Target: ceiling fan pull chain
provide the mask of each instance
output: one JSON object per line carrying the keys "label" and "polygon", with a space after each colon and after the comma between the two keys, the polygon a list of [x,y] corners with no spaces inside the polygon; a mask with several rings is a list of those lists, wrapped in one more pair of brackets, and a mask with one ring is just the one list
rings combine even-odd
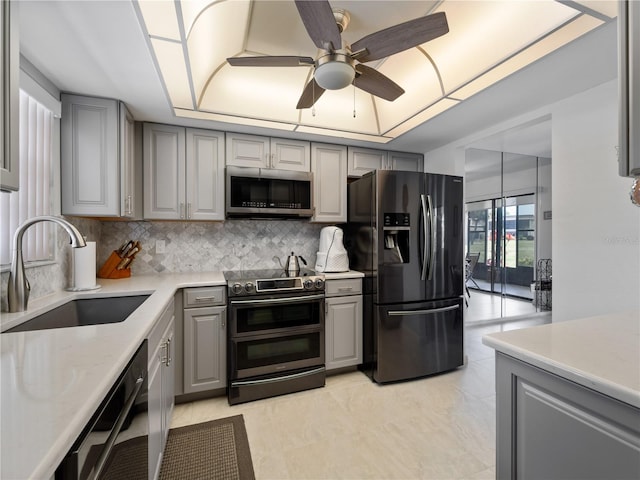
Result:
{"label": "ceiling fan pull chain", "polygon": [[354,83],[353,88],[353,118],[356,118],[356,88]]}
{"label": "ceiling fan pull chain", "polygon": [[315,117],[315,100],[316,102],[315,93],[315,79],[312,79],[312,102],[313,100],[312,107],[312,117]]}

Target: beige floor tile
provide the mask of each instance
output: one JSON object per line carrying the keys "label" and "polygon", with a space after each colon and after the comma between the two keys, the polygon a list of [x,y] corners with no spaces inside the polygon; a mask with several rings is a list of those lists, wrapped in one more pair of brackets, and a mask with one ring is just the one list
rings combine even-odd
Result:
{"label": "beige floor tile", "polygon": [[291,480],[316,479],[425,479],[452,480],[495,478],[495,368],[493,351],[481,343],[482,334],[528,325],[532,322],[494,322],[480,323],[465,328],[465,344],[468,364],[454,371],[422,379],[385,385],[376,384],[358,370],[327,377],[326,387],[229,407],[225,396],[175,406],[172,422],[174,427],[240,414],[244,417],[257,479]]}

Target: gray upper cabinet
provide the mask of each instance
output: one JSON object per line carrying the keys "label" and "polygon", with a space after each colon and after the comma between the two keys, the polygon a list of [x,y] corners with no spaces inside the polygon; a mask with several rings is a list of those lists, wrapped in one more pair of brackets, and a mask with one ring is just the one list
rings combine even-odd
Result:
{"label": "gray upper cabinet", "polygon": [[185,191],[185,134],[185,127],[145,123],[143,127],[144,219],[173,220],[186,218]]}
{"label": "gray upper cabinet", "polygon": [[220,132],[167,125],[145,123],[143,129],[144,185],[144,218],[166,220],[224,220],[224,133]]}
{"label": "gray upper cabinet", "polygon": [[347,221],[347,147],[336,145],[313,143],[311,147],[312,154],[313,190],[313,198],[314,211],[313,222],[339,223]]}
{"label": "gray upper cabinet", "polygon": [[371,171],[376,170],[387,169],[387,152],[385,151],[355,147],[348,147],[348,176],[353,177],[359,177]]}
{"label": "gray upper cabinet", "polygon": [[0,189],[10,191],[19,189],[19,141],[18,134],[19,120],[19,55],[18,18],[18,1],[1,1],[0,6],[0,62],[2,66],[2,71],[0,75],[0,96],[2,101],[0,114],[0,149],[1,153],[0,174]]}
{"label": "gray upper cabinet", "polygon": [[388,169],[394,170],[424,172],[424,165],[423,155],[414,153],[392,152],[388,152]]}
{"label": "gray upper cabinet", "polygon": [[61,170],[62,214],[69,215],[105,217],[124,217],[141,218],[140,180],[136,173],[135,138],[135,125],[132,117],[122,102],[111,99],[62,94],[61,146]]}
{"label": "gray upper cabinet", "polygon": [[348,147],[348,176],[353,177],[359,177],[373,170],[388,170],[411,171],[423,172],[423,155],[412,153],[386,151],[356,147]]}
{"label": "gray upper cabinet", "polygon": [[226,133],[226,165],[233,166],[261,168],[269,168],[296,171],[310,171],[310,143],[306,141],[230,133]]}
{"label": "gray upper cabinet", "polygon": [[187,128],[186,133],[186,186],[187,218],[193,220],[224,220],[225,216],[224,207],[224,190],[225,186],[224,167],[224,148],[225,142],[224,133],[206,130],[193,129]]}

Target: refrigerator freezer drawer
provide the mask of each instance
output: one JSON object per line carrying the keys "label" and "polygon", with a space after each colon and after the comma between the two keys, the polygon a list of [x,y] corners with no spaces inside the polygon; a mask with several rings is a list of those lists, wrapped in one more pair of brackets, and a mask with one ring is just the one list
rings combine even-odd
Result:
{"label": "refrigerator freezer drawer", "polygon": [[379,383],[383,383],[416,378],[452,370],[462,365],[464,361],[463,342],[463,314],[462,297],[440,301],[393,305],[375,306],[374,331],[374,358],[373,379]]}

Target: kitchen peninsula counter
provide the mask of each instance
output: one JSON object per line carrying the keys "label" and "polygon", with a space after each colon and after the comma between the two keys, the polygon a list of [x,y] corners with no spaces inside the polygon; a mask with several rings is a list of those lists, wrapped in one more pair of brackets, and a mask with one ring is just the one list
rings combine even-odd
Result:
{"label": "kitchen peninsula counter", "polygon": [[136,276],[117,280],[98,279],[101,289],[89,292],[58,292],[31,301],[27,311],[18,313],[2,313],[1,325],[3,331],[74,299],[149,294],[149,298],[124,321],[119,323],[0,334],[1,439],[0,479],[51,479],[59,464],[119,375],[150,331],[179,288],[226,285],[222,272],[206,273],[189,273]]}
{"label": "kitchen peninsula counter", "polygon": [[483,343],[496,349],[496,475],[497,479],[525,478],[640,478],[640,311],[632,311],[491,334],[483,337]]}
{"label": "kitchen peninsula counter", "polygon": [[623,313],[604,315],[485,335],[482,340],[484,344],[502,353],[537,367],[640,409],[640,310]]}

